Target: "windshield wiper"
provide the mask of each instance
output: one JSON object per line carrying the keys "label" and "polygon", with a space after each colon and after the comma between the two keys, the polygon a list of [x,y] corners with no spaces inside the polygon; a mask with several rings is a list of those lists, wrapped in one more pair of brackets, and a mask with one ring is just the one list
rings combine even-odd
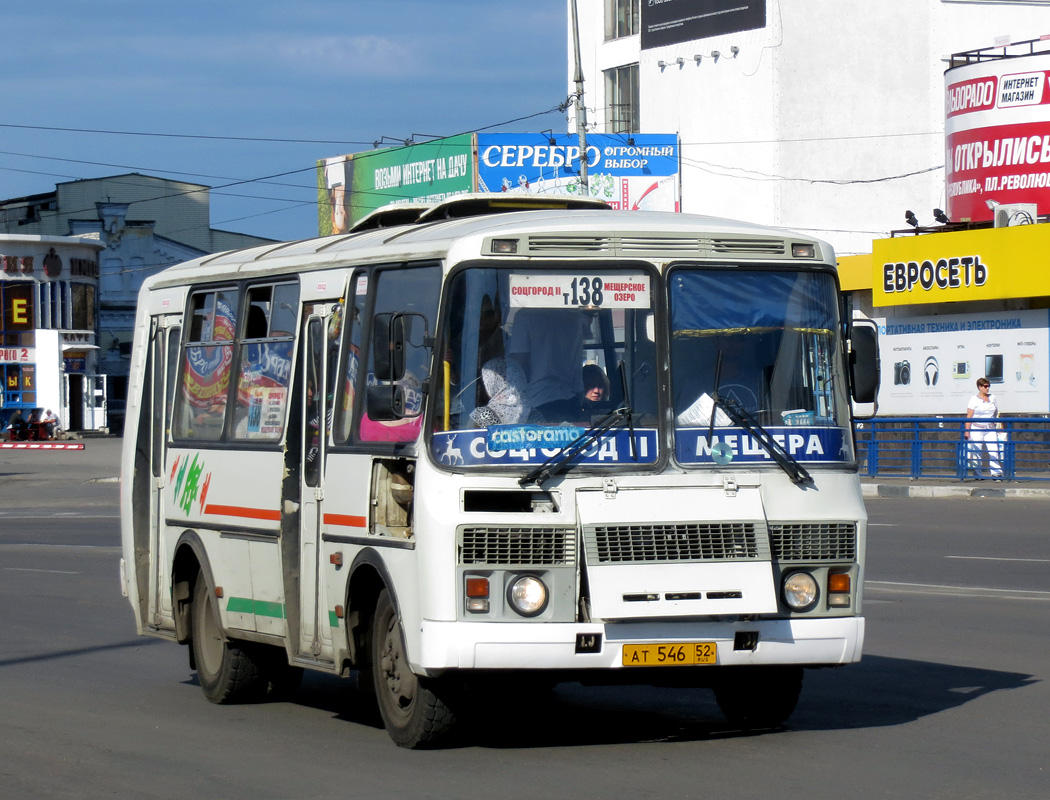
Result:
{"label": "windshield wiper", "polygon": [[558,453],[551,457],[519,479],[518,484],[523,487],[533,482],[540,486],[549,479],[568,469],[574,459],[610,430],[626,422],[629,431],[631,454],[632,459],[636,461],[637,457],[633,419],[633,410],[631,405],[624,362],[620,361],[619,368],[623,392],[623,404],[583,432]]}
{"label": "windshield wiper", "polygon": [[788,475],[792,482],[799,486],[812,485],[813,481],[811,476],[799,463],[755,418],[752,414],[732,398],[720,398],[719,389],[722,360],[722,350],[717,355],[715,374],[715,385],[709,427],[708,442],[713,441],[713,431],[717,411],[720,406],[733,423],[742,428],[764,447],[774,462]]}

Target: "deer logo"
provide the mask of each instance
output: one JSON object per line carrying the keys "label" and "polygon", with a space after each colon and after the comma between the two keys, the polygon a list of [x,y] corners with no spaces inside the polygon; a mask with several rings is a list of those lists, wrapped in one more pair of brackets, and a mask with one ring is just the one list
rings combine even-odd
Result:
{"label": "deer logo", "polygon": [[446,441],[446,448],[439,458],[441,462],[447,461],[449,466],[460,464],[464,462],[461,449],[458,447],[454,447],[454,438],[450,436]]}

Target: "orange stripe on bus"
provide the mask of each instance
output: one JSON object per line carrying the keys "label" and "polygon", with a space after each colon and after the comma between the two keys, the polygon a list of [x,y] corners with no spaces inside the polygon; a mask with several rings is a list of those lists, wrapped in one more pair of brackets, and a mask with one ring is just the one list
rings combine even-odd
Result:
{"label": "orange stripe on bus", "polygon": [[252,519],[280,521],[281,515],[279,510],[262,509],[222,505],[210,505],[206,506],[204,513],[210,515],[220,515]]}
{"label": "orange stripe on bus", "polygon": [[368,527],[366,517],[360,516],[337,514],[324,514],[324,523],[329,524],[349,527],[362,528]]}

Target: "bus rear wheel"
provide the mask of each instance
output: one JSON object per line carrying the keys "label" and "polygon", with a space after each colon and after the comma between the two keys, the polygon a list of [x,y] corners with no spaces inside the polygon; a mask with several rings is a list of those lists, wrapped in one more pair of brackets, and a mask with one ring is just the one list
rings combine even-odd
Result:
{"label": "bus rear wheel", "polygon": [[411,671],[407,658],[402,628],[388,591],[384,588],[380,593],[372,620],[371,632],[370,665],[379,712],[388,734],[399,746],[417,749],[431,748],[447,743],[455,726],[456,716],[446,701],[440,682],[420,678]]}
{"label": "bus rear wheel", "polygon": [[221,630],[216,599],[203,576],[199,576],[195,586],[192,613],[193,638],[192,645],[199,683],[205,696],[213,703],[228,704],[259,701],[265,697],[269,681],[258,659],[236,642],[226,639]]}
{"label": "bus rear wheel", "polygon": [[753,667],[727,668],[714,687],[716,701],[728,721],[745,729],[775,728],[783,725],[794,711],[801,693],[803,677],[803,668],[798,666],[759,666]]}

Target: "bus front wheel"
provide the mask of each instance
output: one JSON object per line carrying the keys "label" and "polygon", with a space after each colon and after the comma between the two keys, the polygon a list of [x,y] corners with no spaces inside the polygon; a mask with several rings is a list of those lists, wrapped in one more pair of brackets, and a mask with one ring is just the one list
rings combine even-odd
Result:
{"label": "bus front wheel", "polygon": [[226,639],[221,630],[216,599],[203,575],[198,577],[194,591],[192,614],[192,645],[199,683],[207,699],[213,703],[226,704],[257,701],[264,698],[268,684],[268,679],[259,661],[235,642]]}
{"label": "bus front wheel", "polygon": [[418,749],[439,746],[447,741],[455,725],[456,719],[439,682],[421,678],[412,672],[408,662],[401,625],[388,591],[384,589],[380,593],[372,620],[370,664],[377,702],[383,723],[390,736],[399,746]]}
{"label": "bus front wheel", "polygon": [[716,701],[728,721],[745,729],[774,728],[782,726],[794,711],[801,693],[803,677],[803,668],[798,666],[759,666],[753,667],[726,668],[714,687]]}

